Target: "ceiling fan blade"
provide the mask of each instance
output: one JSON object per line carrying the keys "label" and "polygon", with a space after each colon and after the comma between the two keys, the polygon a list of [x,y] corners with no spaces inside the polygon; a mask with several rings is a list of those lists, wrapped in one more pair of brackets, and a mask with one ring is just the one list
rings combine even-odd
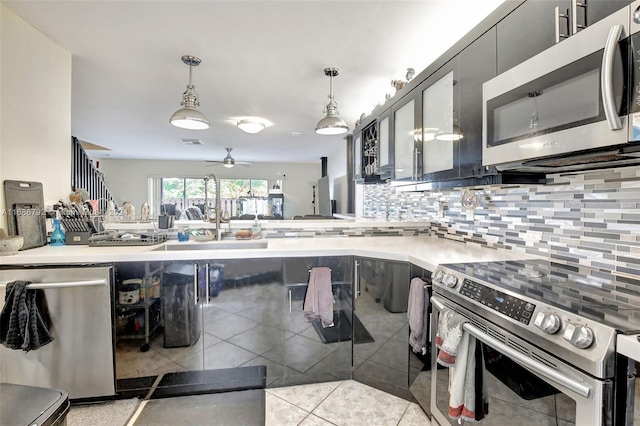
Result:
{"label": "ceiling fan blade", "polygon": [[[224,163],[220,161],[208,160],[204,160],[208,163],[207,167],[212,166],[224,166]],[[236,162],[235,161],[234,166],[239,166],[248,167],[254,163],[248,162]]]}

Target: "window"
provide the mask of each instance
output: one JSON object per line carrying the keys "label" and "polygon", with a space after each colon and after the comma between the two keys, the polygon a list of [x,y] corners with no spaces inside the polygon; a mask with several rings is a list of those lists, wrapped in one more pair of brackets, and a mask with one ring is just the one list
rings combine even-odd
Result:
{"label": "window", "polygon": [[[246,214],[269,216],[271,211],[268,202],[269,185],[266,179],[220,179],[221,205],[223,216],[240,216]],[[173,206],[181,210],[186,207],[197,206],[204,213],[205,201],[205,183],[203,178],[161,178],[162,204]],[[215,185],[211,180],[207,186],[209,207],[214,208],[215,204]],[[171,207],[168,211],[171,215]]]}

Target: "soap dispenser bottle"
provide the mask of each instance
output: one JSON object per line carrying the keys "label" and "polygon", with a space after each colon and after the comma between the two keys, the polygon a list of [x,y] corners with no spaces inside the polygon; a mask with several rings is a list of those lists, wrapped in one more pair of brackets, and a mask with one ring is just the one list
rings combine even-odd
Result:
{"label": "soap dispenser bottle", "polygon": [[53,231],[50,237],[50,246],[61,246],[65,245],[65,234],[61,227],[60,220],[54,217],[53,222]]}
{"label": "soap dispenser bottle", "polygon": [[256,218],[253,223],[251,231],[251,238],[253,239],[257,239],[261,238],[261,226],[260,221]]}

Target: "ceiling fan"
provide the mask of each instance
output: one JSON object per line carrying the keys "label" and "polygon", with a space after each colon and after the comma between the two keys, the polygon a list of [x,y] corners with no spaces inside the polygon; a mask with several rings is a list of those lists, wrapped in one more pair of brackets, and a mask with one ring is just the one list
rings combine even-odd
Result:
{"label": "ceiling fan", "polygon": [[231,155],[232,148],[226,146],[227,153],[226,157],[222,161],[210,160],[205,160],[208,162],[213,164],[211,165],[222,165],[228,168],[234,167],[234,165],[241,165],[247,167],[254,163],[250,162],[236,161]]}

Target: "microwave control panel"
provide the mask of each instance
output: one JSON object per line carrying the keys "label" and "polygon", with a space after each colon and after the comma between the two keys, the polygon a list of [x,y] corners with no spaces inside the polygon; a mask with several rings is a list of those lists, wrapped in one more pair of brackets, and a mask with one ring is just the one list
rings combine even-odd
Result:
{"label": "microwave control panel", "polygon": [[509,317],[526,325],[529,325],[535,308],[534,304],[507,294],[471,280],[465,279],[460,290],[460,294],[485,306],[493,310]]}

